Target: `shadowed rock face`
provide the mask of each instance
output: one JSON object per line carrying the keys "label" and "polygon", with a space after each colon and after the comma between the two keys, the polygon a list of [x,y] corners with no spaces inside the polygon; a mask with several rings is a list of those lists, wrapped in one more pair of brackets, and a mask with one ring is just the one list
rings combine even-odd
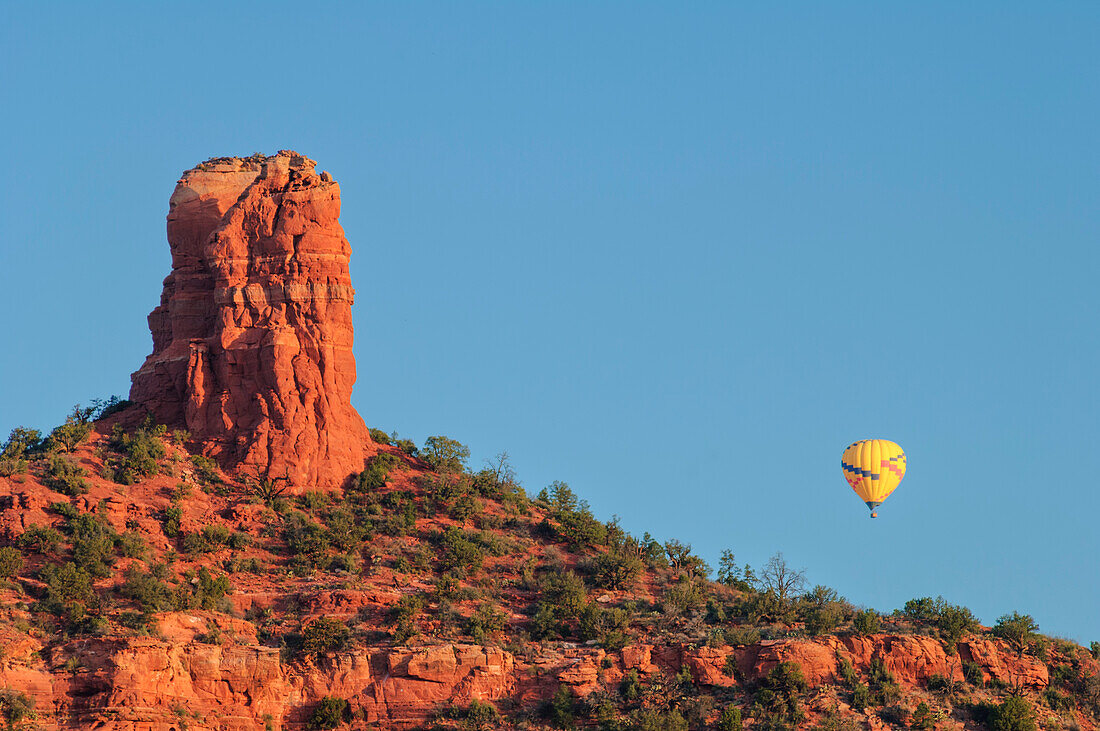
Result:
{"label": "shadowed rock face", "polygon": [[207,454],[228,468],[240,467],[263,476],[286,478],[298,488],[333,487],[361,468],[370,442],[365,424],[349,402],[355,375],[351,310],[354,295],[348,267],[351,250],[339,222],[340,188],[327,173],[315,174],[315,162],[288,150],[276,155],[214,159],[185,172],[171,197],[167,228],[173,269],[165,280],[160,304],[149,316],[154,350],[133,377],[130,399],[147,407],[159,422],[187,429]]}

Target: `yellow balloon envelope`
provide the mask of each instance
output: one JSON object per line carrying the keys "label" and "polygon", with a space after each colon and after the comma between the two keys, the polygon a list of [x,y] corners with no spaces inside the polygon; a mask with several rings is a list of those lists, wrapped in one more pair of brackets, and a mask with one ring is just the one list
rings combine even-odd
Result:
{"label": "yellow balloon envelope", "polygon": [[890,440],[871,439],[855,442],[846,448],[842,457],[842,471],[849,484],[871,510],[871,517],[877,517],[875,510],[898,486],[906,472],[906,457],[900,446]]}

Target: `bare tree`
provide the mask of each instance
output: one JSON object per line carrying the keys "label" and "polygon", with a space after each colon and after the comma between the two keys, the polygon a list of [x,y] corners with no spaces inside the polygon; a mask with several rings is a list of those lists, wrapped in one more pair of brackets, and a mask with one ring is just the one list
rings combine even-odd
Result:
{"label": "bare tree", "polygon": [[506,451],[501,451],[492,460],[485,459],[486,469],[492,476],[498,485],[518,485],[517,475],[513,467],[510,462],[510,457]]}
{"label": "bare tree", "polygon": [[806,584],[805,570],[796,570],[787,563],[781,551],[777,552],[769,560],[760,573],[760,581],[763,588],[772,591],[781,601],[785,601],[790,597],[802,591]]}

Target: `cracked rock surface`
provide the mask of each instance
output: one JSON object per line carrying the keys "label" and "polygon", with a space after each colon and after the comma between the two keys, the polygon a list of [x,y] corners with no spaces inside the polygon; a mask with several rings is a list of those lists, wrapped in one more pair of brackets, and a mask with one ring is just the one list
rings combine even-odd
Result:
{"label": "cracked rock surface", "polygon": [[167,225],[173,267],[165,282],[160,304],[149,316],[154,350],[133,377],[130,399],[146,407],[158,422],[189,431],[204,452],[226,468],[241,468],[259,477],[284,478],[297,489],[336,488],[351,474],[360,471],[370,443],[368,431],[349,400],[356,376],[351,310],[354,294],[349,275],[350,246],[340,225],[340,186],[326,173],[315,173],[315,161],[289,150],[275,155],[212,159],[184,173],[171,197]]}

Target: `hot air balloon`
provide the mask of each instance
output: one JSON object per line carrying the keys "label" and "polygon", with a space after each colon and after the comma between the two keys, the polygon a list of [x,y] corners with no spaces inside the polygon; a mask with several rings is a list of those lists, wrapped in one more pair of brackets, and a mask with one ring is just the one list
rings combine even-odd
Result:
{"label": "hot air balloon", "polygon": [[870,509],[872,518],[877,517],[876,509],[898,486],[906,472],[906,457],[900,446],[890,440],[871,439],[858,441],[849,445],[845,450],[842,457],[842,471],[849,484]]}

